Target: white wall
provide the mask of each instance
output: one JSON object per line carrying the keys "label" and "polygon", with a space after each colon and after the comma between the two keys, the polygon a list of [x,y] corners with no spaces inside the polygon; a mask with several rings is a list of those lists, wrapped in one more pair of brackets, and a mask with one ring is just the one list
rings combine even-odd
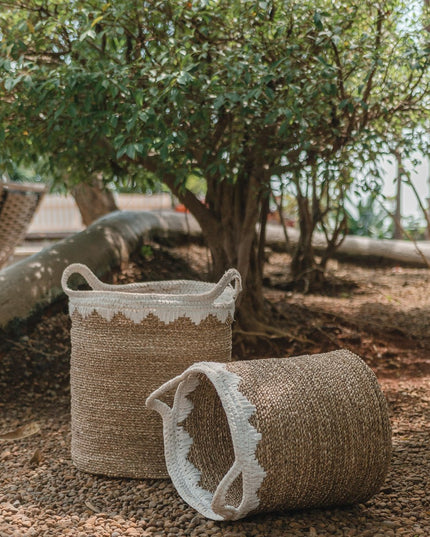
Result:
{"label": "white wall", "polygon": [[[65,196],[57,194],[47,194],[44,197],[38,209],[28,230],[28,233],[64,233],[80,231],[85,227],[82,224],[79,211],[72,196]],[[150,196],[138,194],[122,194],[116,195],[117,204],[120,209],[136,211],[141,210],[146,210],[169,209],[171,206],[171,198],[169,193],[161,194],[154,194]]]}
{"label": "white wall", "polygon": [[[411,173],[411,179],[415,186],[424,204],[427,205],[426,198],[430,197],[428,180],[429,174],[429,160],[424,158],[422,163],[414,168],[411,162],[405,161],[404,164],[405,169]],[[403,184],[402,216],[408,216],[412,215],[417,217],[421,217],[421,213],[414,194],[409,186]],[[384,176],[384,187],[383,191],[386,196],[395,196],[396,190],[396,183],[394,182],[397,174],[397,166],[393,159],[391,162],[387,161],[383,164]]]}

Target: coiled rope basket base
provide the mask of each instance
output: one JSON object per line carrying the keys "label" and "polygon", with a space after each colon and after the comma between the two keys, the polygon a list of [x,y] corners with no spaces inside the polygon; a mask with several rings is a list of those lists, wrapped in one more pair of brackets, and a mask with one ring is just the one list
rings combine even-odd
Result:
{"label": "coiled rope basket base", "polygon": [[[385,400],[373,373],[360,358],[344,350],[319,355],[218,364],[205,362],[193,365],[181,375],[162,386],[148,398],[147,405],[163,415],[166,462],[171,478],[181,497],[202,514],[215,520],[239,519],[251,513],[363,502],[379,491],[387,472],[391,453],[391,431]],[[175,400],[172,408],[160,399],[175,390]]]}
{"label": "coiled rope basket base", "polygon": [[[115,286],[101,283],[85,265],[73,264],[63,274],[63,287],[70,300],[72,354],[71,359],[71,398],[72,460],[79,469],[92,473],[111,476],[141,478],[168,478],[163,449],[162,422],[159,416],[145,407],[145,398],[161,383],[181,373],[193,363],[207,357],[216,362],[230,361],[231,355],[231,329],[236,295],[240,289],[240,276],[233,268],[216,284],[188,281],[153,282]],[[67,281],[74,272],[82,275],[93,289],[88,291],[70,290]],[[234,289],[229,283],[233,280],[237,281]]]}

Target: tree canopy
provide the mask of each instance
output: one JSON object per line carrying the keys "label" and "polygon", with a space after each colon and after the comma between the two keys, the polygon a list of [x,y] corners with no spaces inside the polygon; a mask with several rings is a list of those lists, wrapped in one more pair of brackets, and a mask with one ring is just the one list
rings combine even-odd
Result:
{"label": "tree canopy", "polygon": [[[392,122],[418,123],[428,112],[429,79],[428,74],[429,49],[419,4],[398,0],[336,0],[280,1],[206,0],[172,1],[31,0],[15,2],[0,0],[0,60],[2,67],[0,102],[2,164],[7,167],[8,159],[39,159],[42,154],[60,182],[73,184],[96,172],[115,180],[137,177],[142,168],[156,174],[187,206],[199,221],[211,250],[217,275],[230,265],[240,268],[255,310],[261,309],[261,280],[264,237],[254,235],[257,221],[264,228],[272,179],[275,175],[295,186],[301,220],[303,236],[301,248],[310,251],[309,235],[327,213],[337,185],[351,185],[346,172],[352,162],[368,161],[386,139]],[[205,179],[208,192],[203,202],[185,188],[185,180],[190,173]],[[303,270],[313,260],[299,252],[298,271]]]}

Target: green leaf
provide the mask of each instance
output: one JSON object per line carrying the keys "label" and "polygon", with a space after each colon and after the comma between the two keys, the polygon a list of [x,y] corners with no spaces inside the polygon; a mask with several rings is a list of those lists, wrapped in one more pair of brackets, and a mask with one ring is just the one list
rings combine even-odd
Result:
{"label": "green leaf", "polygon": [[161,147],[160,154],[161,158],[163,162],[167,161],[169,153],[168,145],[166,144],[165,144]]}
{"label": "green leaf", "polygon": [[[120,150],[124,143],[125,139],[125,135],[124,134],[120,134],[114,138],[113,143],[114,147],[118,150]],[[125,151],[125,149],[123,153],[124,155]],[[112,117],[111,122],[113,119]]]}
{"label": "green leaf", "polygon": [[189,82],[193,80],[193,77],[186,71],[181,71],[181,72],[177,79],[177,82],[182,85],[186,85]]}
{"label": "green leaf", "polygon": [[126,153],[129,158],[133,160],[135,158],[136,154],[136,149],[135,144],[128,144],[126,147]]}
{"label": "green leaf", "polygon": [[141,92],[140,90],[135,93],[135,100],[136,104],[140,109],[143,105],[143,99],[144,95],[142,90]]}
{"label": "green leaf", "polygon": [[323,28],[323,24],[321,19],[321,15],[317,10],[314,14],[313,20],[317,30],[321,31]]}
{"label": "green leaf", "polygon": [[213,104],[214,108],[217,109],[221,108],[221,107],[225,102],[225,96],[223,95],[219,95],[215,100]]}
{"label": "green leaf", "polygon": [[266,87],[264,91],[268,98],[270,99],[274,99],[275,97],[275,93],[271,88],[267,87]]}
{"label": "green leaf", "polygon": [[225,97],[233,103],[236,103],[240,101],[241,99],[240,95],[238,93],[234,92],[227,92],[225,95]]}
{"label": "green leaf", "polygon": [[142,154],[144,149],[144,147],[142,143],[135,143],[134,145],[136,152],[137,153]]}
{"label": "green leaf", "polygon": [[138,116],[136,112],[126,123],[126,128],[127,132],[130,132],[135,126]]}
{"label": "green leaf", "polygon": [[96,34],[93,29],[89,29],[81,34],[79,38],[80,43],[81,42],[83,41],[88,37],[89,37],[93,39],[96,38]]}
{"label": "green leaf", "polygon": [[91,24],[91,28],[92,28],[100,22],[104,17],[104,15],[102,15],[100,16],[96,18],[95,18]]}
{"label": "green leaf", "polygon": [[282,136],[287,133],[290,127],[290,121],[284,121],[281,125],[278,131],[278,136]]}
{"label": "green leaf", "polygon": [[6,79],[4,83],[4,86],[7,91],[9,91],[14,88],[15,84],[15,79],[14,79],[10,77],[6,78]]}
{"label": "green leaf", "polygon": [[118,160],[125,155],[128,146],[123,146],[117,151],[116,156],[116,157]]}

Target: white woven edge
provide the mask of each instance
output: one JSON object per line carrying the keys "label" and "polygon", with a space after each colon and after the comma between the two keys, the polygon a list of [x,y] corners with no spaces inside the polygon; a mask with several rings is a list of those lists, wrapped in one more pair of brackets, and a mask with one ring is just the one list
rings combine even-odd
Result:
{"label": "white woven edge", "polygon": [[[249,421],[250,417],[255,413],[256,407],[238,390],[241,379],[238,375],[227,370],[225,364],[210,362],[200,362],[189,367],[183,374],[168,382],[150,395],[146,402],[147,406],[159,412],[163,418],[163,423],[166,465],[172,481],[181,497],[202,515],[214,520],[236,520],[242,518],[257,508],[260,502],[257,493],[266,475],[256,458],[256,451],[261,435]],[[188,433],[180,424],[191,412],[193,405],[187,397],[199,384],[198,373],[204,374],[215,387],[227,417],[235,455],[235,462],[219,484],[214,494],[199,486],[201,472],[187,459],[193,440]],[[242,499],[238,507],[226,504],[225,498],[232,483],[240,475],[242,475]],[[177,387],[172,409],[157,398]]]}
{"label": "white woven edge", "polygon": [[234,299],[224,300],[231,294],[227,288],[222,295],[226,295],[223,301],[199,304],[194,302],[188,302],[184,299],[181,303],[177,301],[159,300],[150,301],[145,295],[140,295],[138,300],[131,301],[132,296],[127,297],[126,301],[119,300],[114,296],[105,295],[86,297],[75,297],[69,300],[69,308],[70,316],[76,310],[84,319],[95,312],[108,321],[111,321],[115,314],[120,313],[133,322],[137,324],[151,314],[166,324],[173,322],[182,317],[190,318],[197,326],[211,314],[221,322],[225,323],[229,316],[233,321],[235,309]]}
{"label": "white woven edge", "polygon": [[[216,284],[206,282],[187,280],[180,280],[145,282],[122,285],[112,285],[101,282],[87,266],[79,263],[70,264],[64,271],[61,280],[63,290],[69,297],[69,308],[70,314],[77,310],[84,318],[95,312],[110,322],[114,315],[120,313],[135,323],[139,323],[149,315],[153,315],[166,324],[170,323],[182,317],[187,317],[197,325],[211,314],[224,323],[229,317],[233,320],[235,308],[235,301],[242,288],[240,273],[235,269],[229,269]],[[68,280],[72,274],[80,274],[91,287],[91,291],[73,290],[68,285]]]}

